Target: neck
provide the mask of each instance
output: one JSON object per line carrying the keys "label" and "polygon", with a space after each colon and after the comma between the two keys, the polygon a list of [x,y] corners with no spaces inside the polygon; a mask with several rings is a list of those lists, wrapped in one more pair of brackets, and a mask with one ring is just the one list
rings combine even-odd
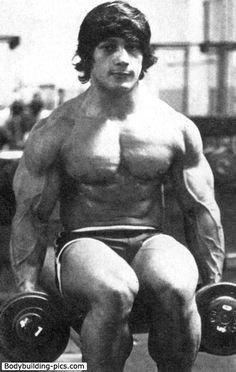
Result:
{"label": "neck", "polygon": [[139,89],[138,82],[134,88],[129,91],[114,91],[102,89],[95,85],[91,84],[86,93],[84,102],[83,106],[83,110],[86,116],[103,117],[116,118],[120,119],[124,118],[135,111],[138,105],[139,95]]}

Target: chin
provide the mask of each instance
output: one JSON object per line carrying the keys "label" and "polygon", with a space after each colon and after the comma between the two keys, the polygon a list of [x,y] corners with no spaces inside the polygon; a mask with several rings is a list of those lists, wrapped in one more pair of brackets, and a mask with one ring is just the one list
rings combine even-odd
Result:
{"label": "chin", "polygon": [[137,82],[133,84],[123,84],[111,86],[107,87],[107,91],[108,91],[112,94],[123,94],[131,92],[137,85]]}

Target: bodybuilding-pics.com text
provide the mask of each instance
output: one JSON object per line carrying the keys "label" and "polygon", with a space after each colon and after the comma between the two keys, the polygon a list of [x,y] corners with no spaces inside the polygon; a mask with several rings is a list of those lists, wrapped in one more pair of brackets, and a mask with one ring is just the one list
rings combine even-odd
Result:
{"label": "bodybuilding-pics.com text", "polygon": [[68,363],[58,362],[54,363],[40,362],[24,362],[20,363],[16,362],[3,362],[2,365],[2,370],[5,371],[38,371],[36,370],[45,371],[55,371],[59,372],[64,371],[87,371],[87,363]]}

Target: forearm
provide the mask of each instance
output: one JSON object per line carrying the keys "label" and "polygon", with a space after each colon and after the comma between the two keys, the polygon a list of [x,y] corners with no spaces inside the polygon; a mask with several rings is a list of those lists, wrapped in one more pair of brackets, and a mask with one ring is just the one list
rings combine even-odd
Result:
{"label": "forearm", "polygon": [[10,253],[11,265],[15,279],[17,289],[24,291],[27,290],[32,290],[36,289],[38,281],[44,260],[46,254],[47,242],[47,224],[41,223],[31,216],[26,215],[20,218],[16,215],[13,220],[10,244]]}
{"label": "forearm", "polygon": [[196,211],[192,211],[185,214],[185,228],[186,238],[188,246],[195,258],[203,284],[215,283],[221,280],[225,255],[224,246],[224,239],[223,230],[220,222],[219,211],[217,205],[213,205],[209,208],[202,206]]}

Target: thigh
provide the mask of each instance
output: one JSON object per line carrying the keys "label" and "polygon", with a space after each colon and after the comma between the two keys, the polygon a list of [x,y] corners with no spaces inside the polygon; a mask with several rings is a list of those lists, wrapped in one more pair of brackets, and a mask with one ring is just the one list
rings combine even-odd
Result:
{"label": "thigh", "polygon": [[130,288],[134,293],[138,293],[138,280],[134,271],[127,262],[116,253],[112,249],[102,242],[91,238],[81,238],[71,244],[66,248],[61,257],[61,281],[63,294],[69,298],[83,298],[87,300],[89,304],[101,298],[113,290],[118,291],[124,288]]}
{"label": "thigh", "polygon": [[144,296],[147,301],[155,300],[159,298],[161,302],[165,295],[166,291],[175,290],[180,292],[187,296],[192,297],[195,292],[198,281],[198,271],[196,263],[190,251],[183,245],[170,236],[163,234],[159,234],[145,241],[132,262],[132,266],[139,280],[141,296]]}

